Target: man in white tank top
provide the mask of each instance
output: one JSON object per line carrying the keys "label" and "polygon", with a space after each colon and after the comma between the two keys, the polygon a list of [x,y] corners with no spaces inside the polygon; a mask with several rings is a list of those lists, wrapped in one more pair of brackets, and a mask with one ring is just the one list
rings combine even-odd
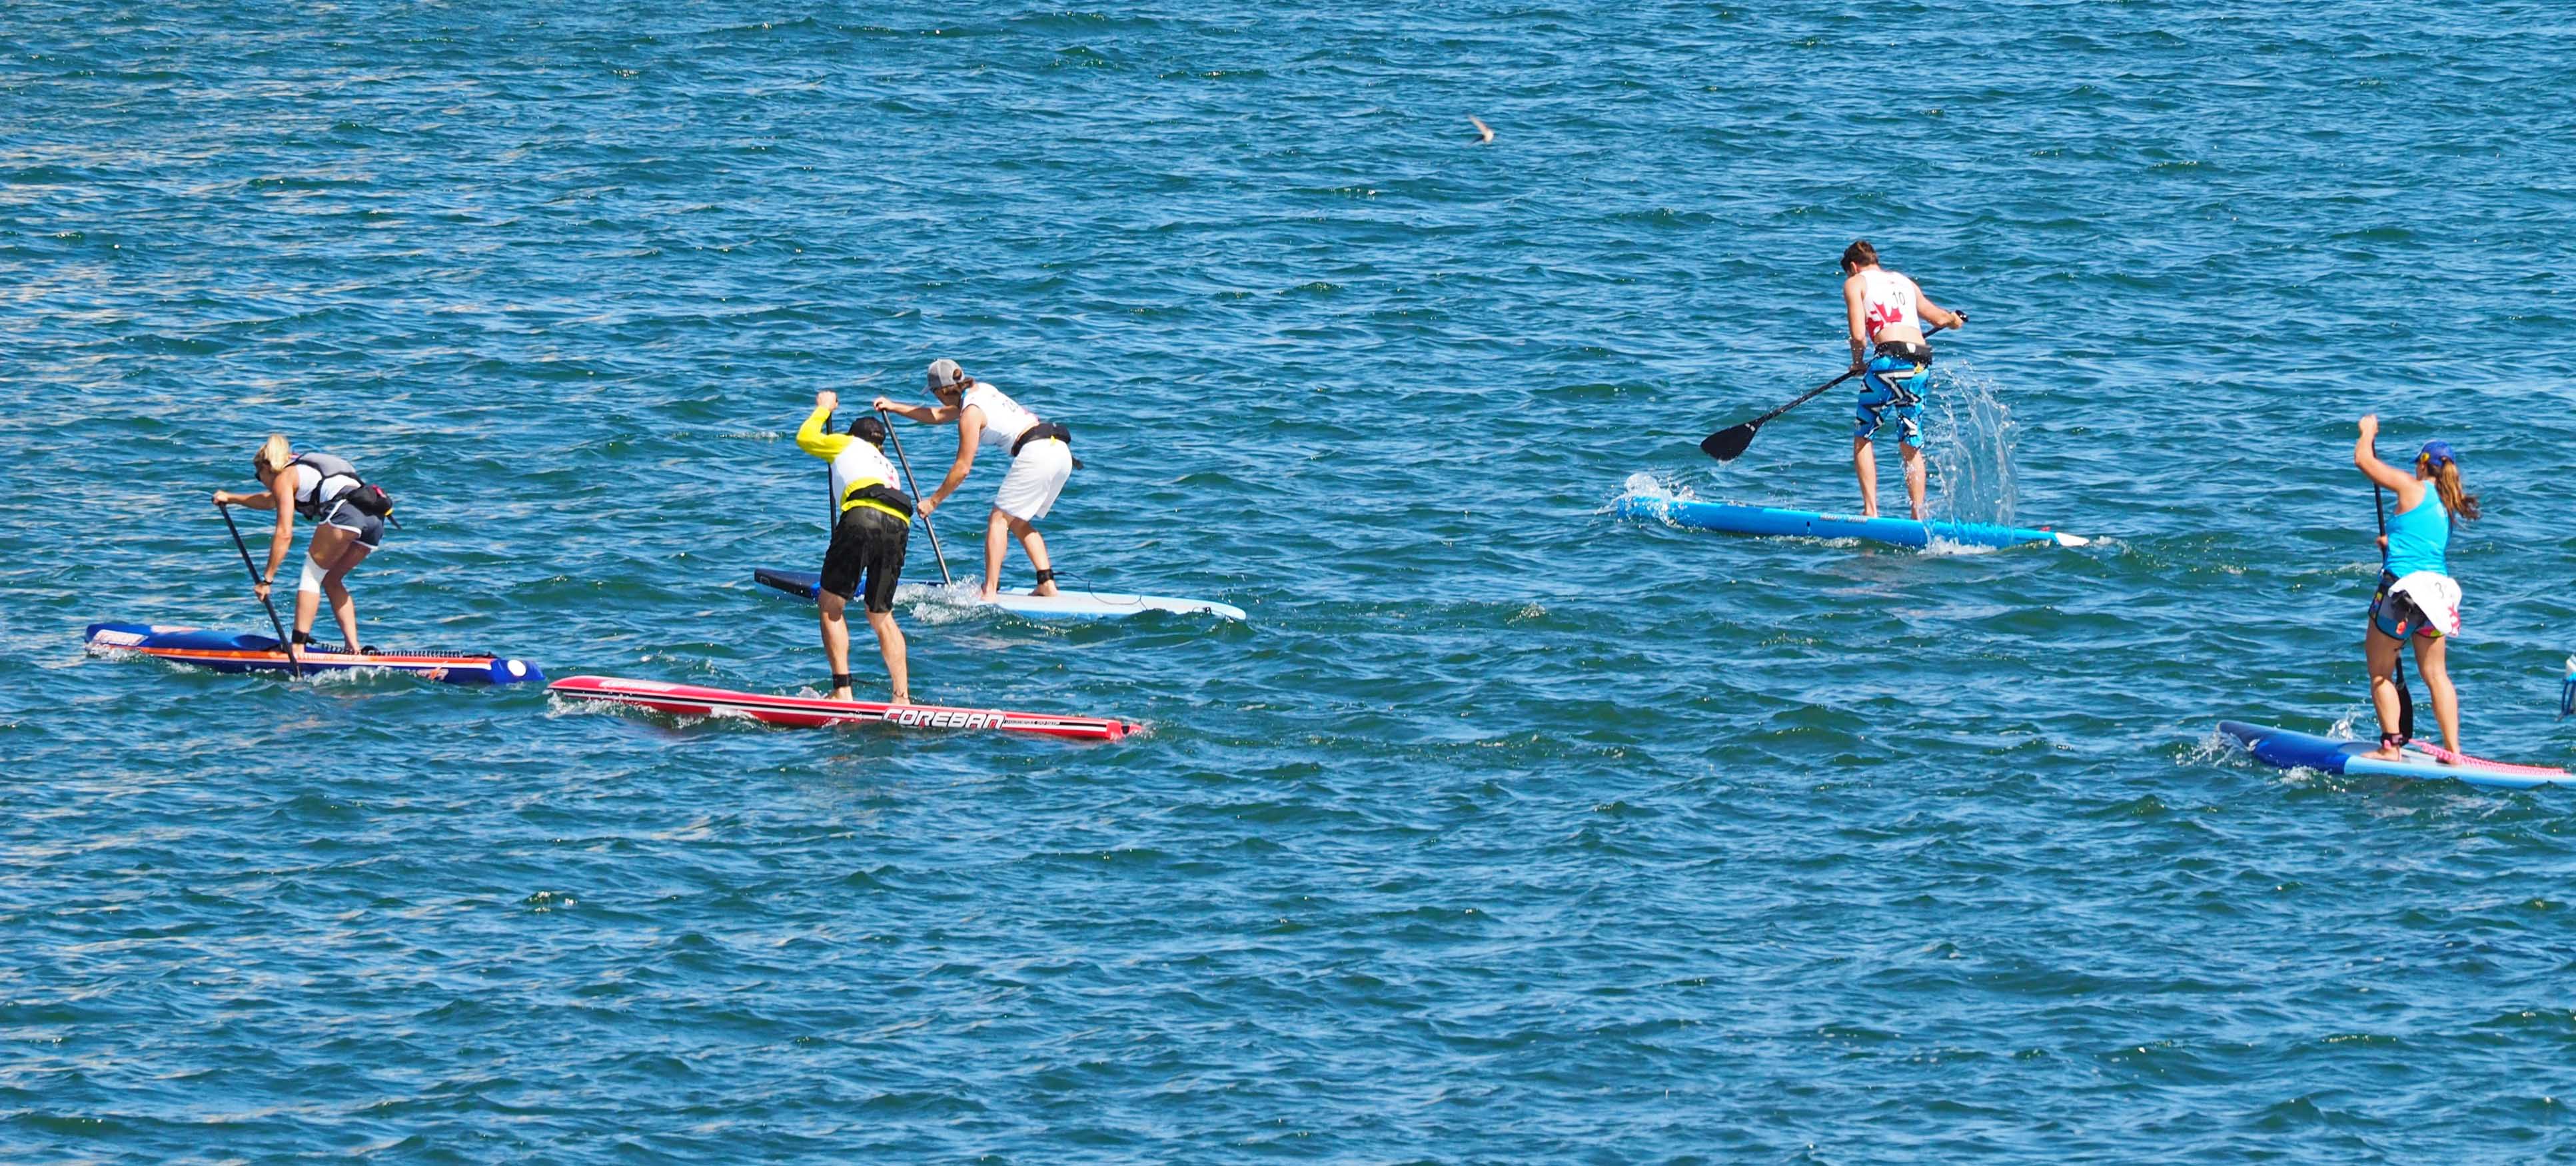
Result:
{"label": "man in white tank top", "polygon": [[1035,571],[1035,596],[1056,596],[1055,575],[1043,538],[1033,524],[1049,512],[1078,462],[1071,457],[1066,427],[1043,421],[994,387],[967,376],[955,361],[943,358],[929,364],[928,386],[941,403],[933,407],[900,404],[880,395],[873,407],[922,423],[959,425],[960,438],[957,456],[941,485],[918,502],[918,513],[926,520],[968,477],[979,445],[991,445],[1012,459],[988,519],[985,543],[985,571],[980,597],[988,602],[997,599],[1001,568],[1010,537],[1017,536]]}
{"label": "man in white tank top", "polygon": [[1920,325],[1923,318],[1953,330],[1964,325],[1966,317],[1932,303],[1909,277],[1880,267],[1874,246],[1865,240],[1853,242],[1842,256],[1843,286],[1853,370],[1863,381],[1854,415],[1853,459],[1865,517],[1879,516],[1873,436],[1888,420],[1896,421],[1911,515],[1917,522],[1927,518],[1926,477],[1919,405],[1929,386],[1932,354]]}

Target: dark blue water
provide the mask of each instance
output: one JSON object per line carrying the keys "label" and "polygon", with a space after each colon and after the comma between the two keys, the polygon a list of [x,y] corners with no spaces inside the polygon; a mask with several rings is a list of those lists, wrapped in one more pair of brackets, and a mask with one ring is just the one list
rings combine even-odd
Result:
{"label": "dark blue water", "polygon": [[[79,5],[36,1],[0,21],[0,466],[0,823],[0,1156],[31,1160],[1441,1160],[2525,1160],[2575,1152],[2570,796],[2274,772],[2214,746],[2219,717],[2368,733],[2357,640],[2376,557],[2352,422],[2379,412],[2387,455],[2447,438],[2490,513],[2453,544],[2469,627],[2451,651],[2473,753],[2563,762],[2576,738],[2552,720],[2571,616],[2569,559],[2576,22],[2558,5],[2047,3],[896,10],[715,5]],[[825,680],[809,609],[755,589],[748,571],[820,558],[821,469],[787,440],[817,390],[906,394],[945,355],[1074,428],[1086,462],[1045,528],[1068,579],[1242,605],[1246,625],[1181,616],[1071,627],[908,604],[919,699],[1133,717],[1151,731],[1116,745],[672,722],[385,678],[297,685],[82,654],[87,621],[263,625],[208,498],[270,431],[351,457],[401,499],[406,524],[354,580],[371,641],[490,649],[581,672],[794,692]],[[2105,536],[2087,549],[1941,555],[1676,532],[1606,514],[1632,473],[1709,498],[1849,510],[1848,400],[1838,392],[1780,420],[1722,469],[1695,442],[1838,371],[1837,253],[1863,235],[1973,324],[1941,342],[1944,508]],[[941,519],[966,558],[999,469],[986,463]],[[945,463],[950,437],[913,429],[912,461]]]}

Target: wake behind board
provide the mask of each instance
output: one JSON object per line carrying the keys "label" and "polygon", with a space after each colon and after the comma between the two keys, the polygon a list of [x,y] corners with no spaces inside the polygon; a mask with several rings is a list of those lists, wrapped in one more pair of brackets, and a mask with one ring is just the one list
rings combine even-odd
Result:
{"label": "wake behind board", "polygon": [[1927,547],[1937,540],[1944,544],[1999,547],[2044,543],[2077,548],[2092,541],[2080,535],[1983,523],[1928,522],[1886,517],[1874,518],[1632,494],[1619,498],[1614,509],[1620,517],[1661,521],[1674,527],[1764,537],[1849,538],[1915,548]]}
{"label": "wake behind board", "polygon": [[[130,652],[225,673],[272,672],[283,676],[295,670],[273,637],[179,626],[114,623],[89,624],[84,643],[94,652]],[[390,653],[368,655],[307,649],[299,658],[301,672],[384,670],[451,684],[506,684],[543,681],[540,668],[526,661],[481,655]]]}
{"label": "wake behind board", "polygon": [[551,683],[550,693],[571,699],[635,707],[681,716],[741,715],[771,725],[818,728],[850,724],[884,724],[904,728],[1003,731],[1081,740],[1116,741],[1143,726],[1114,719],[924,705],[894,705],[877,702],[843,702],[820,698],[748,693],[688,685],[596,676],[573,676]]}
{"label": "wake behind board", "polygon": [[[1124,617],[1152,610],[1181,614],[1207,614],[1238,621],[1248,619],[1243,609],[1222,603],[1158,596],[1064,590],[1054,596],[1040,597],[1023,590],[1003,590],[991,605],[1027,617],[1092,619]],[[756,582],[812,600],[820,593],[818,573],[760,568],[753,572]],[[898,588],[897,599],[981,606],[971,588],[907,584]]]}
{"label": "wake behind board", "polygon": [[2303,768],[2334,774],[2457,780],[2484,787],[2521,789],[2539,786],[2576,784],[2576,775],[2558,768],[2517,765],[2463,757],[2458,764],[2447,764],[2427,746],[2409,746],[2399,760],[2388,760],[2361,756],[2375,748],[2375,743],[2335,740],[2306,733],[2225,720],[2219,726],[2221,733],[2242,744],[2256,759],[2283,769]]}

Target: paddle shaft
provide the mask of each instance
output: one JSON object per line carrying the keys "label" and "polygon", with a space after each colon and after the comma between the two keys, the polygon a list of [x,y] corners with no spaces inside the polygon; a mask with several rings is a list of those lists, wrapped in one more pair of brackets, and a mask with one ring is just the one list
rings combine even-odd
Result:
{"label": "paddle shaft", "polygon": [[1743,424],[1755,428],[1788,412],[1860,374],[1862,370],[1853,368],[1790,401]]}
{"label": "paddle shaft", "polygon": [[[294,645],[285,632],[270,598],[262,595],[261,601],[271,621],[279,643],[288,657],[291,676],[300,680],[300,665]],[[218,502],[217,508],[230,530],[247,572],[256,587],[262,580],[247,551],[246,543],[234,520],[230,516],[228,506]]]}
{"label": "paddle shaft", "polygon": [[[885,410],[879,410],[881,419],[886,422],[888,439],[893,444],[908,486],[913,492],[917,507],[922,496],[890,417]],[[929,515],[916,510],[916,516],[929,536],[942,576],[944,585],[953,585],[953,579],[945,562],[933,521]]]}
{"label": "paddle shaft", "polygon": [[[1839,385],[1864,372],[1866,368],[1851,368],[1838,376],[1755,418],[1709,435],[1702,443],[1702,450],[1721,461],[1729,461],[1743,452],[1762,425],[1812,400]],[[1741,441],[1729,443],[1723,440],[1727,435],[1739,431],[1743,434]],[[1943,326],[1937,325],[1925,332],[1926,338],[1943,330]],[[1733,453],[1720,454],[1719,447],[1733,445]]]}
{"label": "paddle shaft", "polygon": [[[2403,669],[2403,649],[2406,645],[2401,641],[2398,652],[2392,656],[2392,679],[2400,694],[2400,711],[2398,733],[2412,739],[2413,717],[2413,705]],[[2374,480],[2374,496],[2384,577],[2387,572],[2388,551],[2385,500],[2385,489]]]}

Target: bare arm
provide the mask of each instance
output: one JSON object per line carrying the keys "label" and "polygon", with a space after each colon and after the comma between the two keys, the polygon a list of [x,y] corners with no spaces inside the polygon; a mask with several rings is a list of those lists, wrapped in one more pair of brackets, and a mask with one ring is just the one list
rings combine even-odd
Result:
{"label": "bare arm", "polygon": [[272,476],[272,492],[268,505],[276,510],[277,519],[271,538],[268,560],[262,579],[273,582],[291,550],[293,538],[294,500],[293,491],[296,476],[291,467]]}
{"label": "bare arm", "polygon": [[957,420],[961,407],[944,405],[926,406],[903,404],[879,395],[872,404],[873,408],[917,422],[929,424],[945,424]]}
{"label": "bare arm", "polygon": [[1843,287],[1843,296],[1846,304],[1847,322],[1853,369],[1861,368],[1865,363],[1868,346],[1866,322],[1860,278],[1857,274],[1847,277]]}
{"label": "bare arm", "polygon": [[955,460],[945,478],[921,508],[926,513],[943,503],[963,482],[970,472],[984,425],[984,417],[980,408],[962,407],[957,418],[960,433],[958,450]]}
{"label": "bare arm", "polygon": [[1966,321],[1965,313],[1952,311],[1935,304],[1917,287],[1917,302],[1920,315],[1937,327],[1955,329],[1963,327]]}
{"label": "bare arm", "polygon": [[293,524],[293,477],[288,471],[281,471],[273,476],[270,490],[259,493],[237,493],[219,490],[212,495],[217,506],[240,505],[255,509],[274,510],[278,516],[272,535],[268,567],[260,582],[255,585],[255,592],[263,599],[267,596],[268,579],[273,579],[291,548]]}
{"label": "bare arm", "polygon": [[2398,494],[2400,512],[2411,510],[2420,500],[2423,484],[2411,474],[2386,464],[2376,456],[2374,446],[2378,427],[2376,415],[2368,415],[2361,418],[2353,455],[2354,464],[2375,484]]}

